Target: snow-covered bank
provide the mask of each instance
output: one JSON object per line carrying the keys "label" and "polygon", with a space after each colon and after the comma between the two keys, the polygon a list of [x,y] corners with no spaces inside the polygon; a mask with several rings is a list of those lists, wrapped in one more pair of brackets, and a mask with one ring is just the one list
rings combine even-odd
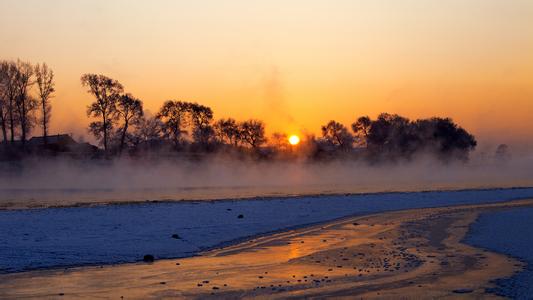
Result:
{"label": "snow-covered bank", "polygon": [[516,208],[500,211],[484,213],[478,218],[477,222],[472,225],[465,242],[472,245],[515,257],[526,262],[527,264],[524,270],[509,278],[505,278],[496,280],[497,287],[490,291],[502,296],[514,299],[531,299],[533,292],[533,253],[531,250],[533,247],[533,234],[531,230],[533,227],[533,208],[529,207],[524,208]]}
{"label": "snow-covered bank", "polygon": [[[26,210],[0,211],[0,268],[2,272],[14,272],[32,269],[92,264],[106,264],[138,261],[146,254],[152,254],[157,258],[168,258],[189,256],[207,248],[251,236],[308,224],[327,221],[350,215],[360,215],[402,209],[496,202],[533,197],[533,188],[515,189],[473,190],[375,194],[343,196],[302,197],[261,200],[200,202],[183,202],[60,208]],[[179,238],[172,238],[175,233]]]}

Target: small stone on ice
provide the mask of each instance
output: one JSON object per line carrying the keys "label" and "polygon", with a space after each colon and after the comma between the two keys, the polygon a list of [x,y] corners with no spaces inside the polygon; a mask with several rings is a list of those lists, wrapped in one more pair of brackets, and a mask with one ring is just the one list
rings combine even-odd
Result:
{"label": "small stone on ice", "polygon": [[472,289],[462,288],[464,289],[459,289],[453,290],[453,293],[462,294],[468,293],[472,293],[473,291]]}
{"label": "small stone on ice", "polygon": [[149,254],[145,255],[144,254],[143,261],[146,262],[154,262],[154,256]]}

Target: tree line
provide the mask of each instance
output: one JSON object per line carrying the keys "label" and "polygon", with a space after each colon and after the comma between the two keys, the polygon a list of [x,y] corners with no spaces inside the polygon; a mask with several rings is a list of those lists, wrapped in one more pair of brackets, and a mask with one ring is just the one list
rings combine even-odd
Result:
{"label": "tree line", "polygon": [[[12,145],[18,135],[23,148],[32,129],[37,125],[41,126],[43,136],[46,143],[51,115],[51,106],[50,101],[55,91],[54,73],[45,63],[33,65],[27,62],[18,60],[16,61],[0,61],[0,126],[2,133],[3,143],[7,145],[9,141]],[[36,91],[33,95],[29,92],[35,87]]]}
{"label": "tree line", "polygon": [[435,117],[427,119],[420,119],[412,121],[407,118],[394,114],[382,113],[374,120],[366,116],[359,117],[351,126],[352,132],[342,124],[332,120],[326,125],[322,127],[322,139],[319,148],[324,152],[342,152],[351,151],[355,145],[360,149],[364,149],[364,156],[370,160],[413,159],[417,154],[424,153],[433,154],[443,160],[459,159],[466,160],[470,151],[474,150],[477,144],[475,137],[456,124],[449,118],[441,118]]}
{"label": "tree line", "polygon": [[[215,120],[212,108],[194,102],[167,100],[153,116],[145,112],[142,100],[125,91],[124,86],[117,80],[98,74],[83,74],[80,83],[95,100],[87,107],[87,115],[91,120],[87,129],[98,141],[106,156],[134,155],[147,151],[158,151],[165,150],[192,153],[207,153],[223,151],[237,153],[250,153],[264,157],[286,157],[303,156],[310,159],[331,159],[341,157],[362,158],[372,161],[412,159],[419,153],[431,153],[443,160],[457,159],[466,160],[469,153],[476,148],[476,140],[472,135],[448,118],[434,118],[413,120],[394,114],[382,113],[375,119],[365,116],[360,117],[348,127],[333,120],[321,127],[321,136],[306,136],[299,146],[290,146],[286,134],[276,132],[267,140],[264,122],[254,119],[240,121],[230,118]],[[0,62],[0,122],[4,145],[14,144],[17,136],[23,152],[26,139],[35,126],[40,126],[45,144],[51,115],[51,100],[55,91],[54,72],[45,64],[32,64],[18,60]]]}
{"label": "tree line", "polygon": [[212,151],[218,146],[223,144],[236,147],[246,147],[257,149],[266,142],[265,133],[265,124],[261,121],[252,119],[240,122],[231,118],[214,121],[212,108],[197,103],[174,100],[169,100],[164,103],[155,116],[148,116],[144,113],[143,102],[129,93],[125,93],[123,85],[119,82],[103,75],[91,74],[84,74],[81,78],[82,85],[88,88],[88,92],[95,98],[94,102],[88,106],[87,113],[88,117],[95,119],[89,126],[89,130],[97,139],[103,147],[104,151],[121,154],[126,148],[130,150],[141,147],[171,146],[175,150],[181,150],[190,146],[196,151]]}

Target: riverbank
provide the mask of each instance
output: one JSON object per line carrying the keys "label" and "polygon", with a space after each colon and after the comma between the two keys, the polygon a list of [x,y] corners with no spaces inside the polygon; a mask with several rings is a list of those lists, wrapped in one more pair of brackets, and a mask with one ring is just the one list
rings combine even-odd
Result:
{"label": "riverbank", "polygon": [[163,260],[152,263],[138,263],[109,266],[26,272],[0,276],[0,298],[34,297],[111,298],[183,297],[190,298],[246,298],[328,297],[359,296],[365,298],[394,298],[401,297],[426,298],[467,294],[472,296],[497,297],[486,293],[486,289],[493,287],[491,280],[512,275],[523,267],[523,263],[503,255],[479,249],[462,243],[469,226],[478,216],[479,212],[521,206],[533,206],[533,200],[522,200],[513,202],[409,210],[350,218],[257,238],[233,246],[212,250],[192,258]]}

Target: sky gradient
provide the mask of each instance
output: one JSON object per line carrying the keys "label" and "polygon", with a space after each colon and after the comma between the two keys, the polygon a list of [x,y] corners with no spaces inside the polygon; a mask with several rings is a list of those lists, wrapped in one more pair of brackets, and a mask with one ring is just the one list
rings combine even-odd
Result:
{"label": "sky gradient", "polygon": [[54,99],[51,133],[70,132],[78,135],[84,133],[88,122],[85,111],[92,98],[79,83],[82,73],[100,73],[119,80],[126,90],[144,101],[146,109],[155,113],[164,101],[170,99],[198,102],[213,107],[215,117],[258,118],[267,122],[267,132],[318,133],[321,125],[333,118],[348,125],[361,115],[375,116],[380,112],[398,113],[411,118],[438,116],[449,116],[481,139],[510,143],[533,140],[533,0],[400,0],[258,1],[242,0],[148,1],[106,0],[78,1],[0,0],[0,58],[47,63],[56,72],[57,92]]}

